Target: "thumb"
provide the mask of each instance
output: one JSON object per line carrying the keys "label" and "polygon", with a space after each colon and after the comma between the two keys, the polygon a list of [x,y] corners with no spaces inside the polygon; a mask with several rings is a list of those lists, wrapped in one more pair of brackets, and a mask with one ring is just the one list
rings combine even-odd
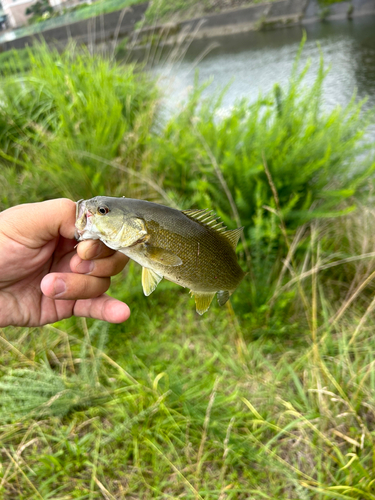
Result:
{"label": "thumb", "polygon": [[75,220],[76,204],[71,200],[62,198],[38,203],[34,203],[19,205],[6,210],[0,213],[0,233],[30,248],[38,248],[60,235],[69,239],[73,239],[75,231]]}

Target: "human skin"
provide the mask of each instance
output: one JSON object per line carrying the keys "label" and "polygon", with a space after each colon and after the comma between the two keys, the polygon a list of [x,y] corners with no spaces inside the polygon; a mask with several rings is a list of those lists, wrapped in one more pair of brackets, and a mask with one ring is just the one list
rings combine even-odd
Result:
{"label": "human skin", "polygon": [[120,323],[128,319],[130,311],[126,304],[105,294],[110,284],[110,277],[120,272],[129,260],[126,256],[110,249],[98,240],[89,240],[78,243],[74,238],[76,204],[68,199],[58,199],[38,203],[26,204],[13,207],[0,213],[0,327],[12,325],[17,326],[39,326],[74,316],[94,318],[113,323]]}

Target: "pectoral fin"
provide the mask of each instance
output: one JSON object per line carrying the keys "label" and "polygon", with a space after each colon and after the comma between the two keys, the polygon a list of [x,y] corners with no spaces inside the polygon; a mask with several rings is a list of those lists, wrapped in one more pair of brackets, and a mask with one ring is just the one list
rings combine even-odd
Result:
{"label": "pectoral fin", "polygon": [[175,254],[171,251],[150,245],[146,245],[145,254],[147,258],[160,264],[167,266],[178,266],[182,264],[182,260]]}
{"label": "pectoral fin", "polygon": [[211,293],[200,292],[190,291],[191,295],[194,295],[195,298],[196,308],[197,313],[201,315],[206,312],[209,308],[212,301],[215,295],[215,292]]}
{"label": "pectoral fin", "polygon": [[143,267],[142,270],[142,282],[143,290],[145,295],[148,296],[155,290],[159,282],[162,280],[163,276],[158,275],[157,273],[152,270],[148,268]]}

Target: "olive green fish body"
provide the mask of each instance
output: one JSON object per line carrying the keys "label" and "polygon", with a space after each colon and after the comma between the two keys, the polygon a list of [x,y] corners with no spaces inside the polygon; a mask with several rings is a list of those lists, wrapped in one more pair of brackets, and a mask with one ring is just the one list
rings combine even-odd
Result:
{"label": "olive green fish body", "polygon": [[154,203],[141,200],[122,198],[97,197],[90,200],[77,202],[77,227],[79,239],[99,238],[108,246],[122,252],[143,266],[142,281],[144,292],[147,296],[152,292],[163,277],[183,287],[188,287],[195,296],[197,311],[201,314],[208,309],[213,297],[217,291],[220,305],[224,304],[245,275],[237,261],[235,248],[242,229],[227,231],[211,212],[203,210],[191,210],[183,212]]}
{"label": "olive green fish body", "polygon": [[203,226],[184,215],[185,220],[179,222],[184,230],[184,235],[175,232],[173,228],[167,229],[161,228],[157,222],[146,223],[150,236],[149,242],[152,246],[165,248],[179,256],[183,263],[179,266],[155,266],[155,271],[159,271],[168,279],[195,291],[214,292],[221,290],[234,291],[244,274],[237,261],[236,256],[230,243],[223,235]]}

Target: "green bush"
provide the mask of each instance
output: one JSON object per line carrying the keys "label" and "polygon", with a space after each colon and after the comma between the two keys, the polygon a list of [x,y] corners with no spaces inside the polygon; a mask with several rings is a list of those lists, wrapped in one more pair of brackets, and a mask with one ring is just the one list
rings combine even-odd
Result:
{"label": "green bush", "polygon": [[345,108],[337,107],[331,111],[322,110],[322,90],[325,74],[322,61],[313,87],[304,88],[303,81],[307,66],[299,72],[297,59],[289,85],[285,90],[276,85],[271,93],[251,103],[244,99],[233,107],[224,118],[218,119],[221,96],[201,102],[201,89],[196,85],[183,111],[172,117],[158,135],[149,137],[155,176],[163,174],[165,188],[179,205],[185,208],[194,207],[214,209],[231,229],[238,224],[243,225],[248,255],[247,264],[249,270],[246,308],[263,307],[272,294],[285,258],[298,228],[306,224],[304,236],[299,247],[305,255],[306,247],[302,242],[309,234],[308,224],[313,220],[334,218],[348,213],[354,209],[354,197],[363,192],[375,167],[375,163],[369,151],[372,146],[365,138],[365,132],[374,114],[362,112],[362,103],[357,103],[354,98]]}
{"label": "green bush", "polygon": [[[92,57],[87,53],[78,52],[71,48],[61,55],[40,46],[36,53],[29,53],[32,68],[26,74],[6,76],[2,82],[2,101],[0,109],[0,147],[5,165],[22,169],[20,176],[25,183],[29,172],[34,176],[31,191],[35,191],[35,185],[39,182],[37,198],[60,196],[69,196],[73,198],[89,197],[95,194],[120,193],[125,187],[127,176],[104,163],[119,156],[125,144],[129,156],[131,148],[136,157],[152,125],[157,98],[157,91],[153,82],[142,74],[135,74],[133,66],[119,66],[99,57]],[[20,196],[18,202],[27,200]]]}
{"label": "green bush", "polygon": [[216,500],[280,499],[285,500],[374,499],[374,431],[375,405],[373,289],[375,262],[373,256],[375,212],[367,207],[347,214],[373,181],[373,165],[365,132],[370,119],[353,100],[346,108],[326,112],[321,109],[322,66],[313,88],[303,88],[303,73],[294,72],[288,89],[277,88],[252,104],[244,100],[219,119],[220,98],[203,102],[197,85],[184,109],[166,122],[157,116],[158,94],[154,83],[128,66],[122,66],[85,53],[70,52],[60,55],[42,47],[38,53],[27,53],[31,66],[27,72],[13,61],[2,79],[0,105],[0,161],[1,209],[16,203],[67,195],[77,199],[97,194],[137,196],[184,208],[214,208],[231,228],[240,223],[245,225],[245,240],[240,243],[240,256],[250,272],[226,307],[220,309],[215,302],[208,313],[199,318],[186,291],[164,280],[150,297],[143,296],[139,268],[131,262],[123,273],[114,278],[111,294],[128,302],[133,312],[126,324],[114,325],[74,319],[41,328],[4,328],[0,333],[0,450],[0,496],[8,499],[59,498],[178,498]]}
{"label": "green bush", "polygon": [[[284,263],[291,246],[294,250],[288,258],[296,274],[310,249],[311,224],[318,220],[328,220],[349,213],[354,207],[354,197],[362,194],[375,165],[367,151],[370,147],[364,135],[372,115],[361,111],[362,104],[353,100],[344,108],[338,107],[329,112],[322,110],[322,87],[325,75],[322,61],[313,87],[304,88],[303,80],[307,67],[300,71],[298,57],[288,86],[285,90],[276,85],[273,91],[251,103],[246,100],[237,103],[224,118],[218,118],[221,96],[202,101],[202,87],[196,84],[183,110],[166,121],[157,115],[158,93],[154,82],[131,66],[125,66],[71,48],[61,55],[41,47],[34,53],[29,52],[32,69],[22,74],[10,74],[2,79],[3,98],[0,110],[0,146],[3,165],[1,202],[3,207],[20,202],[63,196],[79,199],[99,195],[124,195],[158,201],[185,209],[194,207],[214,209],[228,227],[244,225],[244,238],[240,241],[239,254],[243,266],[249,273],[233,298],[234,307],[248,322],[251,330],[285,333],[285,317],[291,318],[296,302],[297,287],[280,294],[276,304],[272,298],[281,284],[280,275],[285,272]],[[331,237],[322,242],[322,256],[329,256],[337,247]],[[298,245],[292,242],[299,230]]]}

